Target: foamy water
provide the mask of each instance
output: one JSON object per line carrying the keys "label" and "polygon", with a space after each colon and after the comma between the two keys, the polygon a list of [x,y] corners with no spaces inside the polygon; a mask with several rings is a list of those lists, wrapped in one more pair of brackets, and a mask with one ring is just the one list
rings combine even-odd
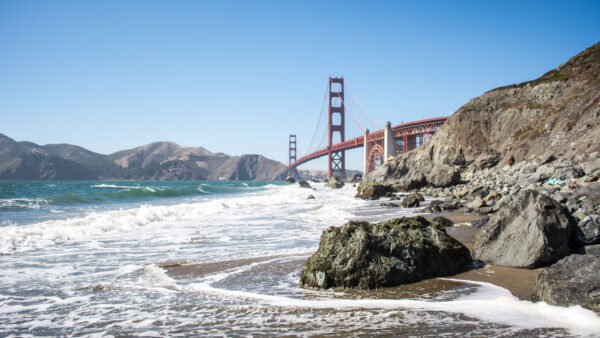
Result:
{"label": "foamy water", "polygon": [[[23,222],[10,210],[11,218],[0,222],[0,335],[56,335],[89,334],[159,336],[170,335],[228,335],[319,334],[464,335],[594,335],[600,332],[600,318],[590,311],[578,307],[564,308],[518,300],[507,290],[488,283],[440,279],[440,289],[410,293],[410,297],[394,297],[392,293],[305,290],[298,287],[301,264],[317,249],[320,233],[330,225],[340,225],[351,219],[375,221],[415,213],[413,209],[382,209],[378,202],[354,199],[355,190],[350,186],[335,191],[314,183],[316,190],[301,189],[296,185],[263,185],[255,188],[251,185],[236,193],[190,195],[174,196],[167,200],[153,200],[147,196],[140,202],[80,206],[81,210],[70,214],[70,205],[48,214],[42,222]],[[116,191],[148,188],[128,185],[92,183],[94,189]],[[209,185],[196,184],[191,188],[215,189]],[[148,186],[156,192],[167,187]],[[306,200],[310,193],[317,199]]]}

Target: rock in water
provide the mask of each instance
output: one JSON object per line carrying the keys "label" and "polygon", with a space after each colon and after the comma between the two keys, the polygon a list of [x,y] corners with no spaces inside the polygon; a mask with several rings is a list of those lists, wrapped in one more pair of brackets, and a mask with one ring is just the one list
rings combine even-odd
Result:
{"label": "rock in water", "polygon": [[355,173],[350,176],[347,181],[350,183],[357,183],[361,181],[362,179],[362,175],[358,173]]}
{"label": "rock in water", "polygon": [[305,180],[301,180],[300,182],[299,180],[299,186],[302,188],[309,188],[309,189],[311,188],[310,184],[306,181]]}
{"label": "rock in water", "polygon": [[423,196],[417,192],[414,192],[414,193],[408,196],[403,199],[402,204],[403,207],[408,208],[419,207],[420,203],[420,201],[424,200]]}
{"label": "rock in water", "polygon": [[340,227],[331,226],[322,233],[318,250],[304,264],[300,278],[300,287],[312,287],[324,289],[335,287],[370,289],[381,287],[388,287],[415,282],[428,278],[451,275],[472,268],[472,259],[468,249],[459,242],[447,234],[441,225],[427,222],[423,217],[416,217],[392,219],[375,224],[351,221]]}
{"label": "rock in water", "polygon": [[357,193],[354,197],[358,198],[376,200],[383,196],[387,195],[386,194],[395,192],[395,189],[391,185],[387,184],[383,184],[366,182],[361,182],[357,189]]}
{"label": "rock in water", "polygon": [[533,291],[532,300],[537,301],[543,301],[549,304],[563,306],[579,305],[600,314],[600,250],[596,252],[582,255],[573,254],[560,260],[556,263],[546,269],[538,275]]}
{"label": "rock in water", "polygon": [[344,183],[339,177],[335,176],[331,176],[328,180],[326,184],[326,186],[331,187],[329,188],[335,189],[342,188],[344,185]]}
{"label": "rock in water", "polygon": [[481,229],[475,236],[473,247],[474,258],[502,266],[530,268],[535,268],[549,265],[570,254],[572,236],[576,223],[566,208],[557,202],[533,190],[523,190],[506,206],[500,209]]}
{"label": "rock in water", "polygon": [[291,183],[295,183],[295,179],[293,177],[289,176],[287,178],[286,176],[285,182]]}

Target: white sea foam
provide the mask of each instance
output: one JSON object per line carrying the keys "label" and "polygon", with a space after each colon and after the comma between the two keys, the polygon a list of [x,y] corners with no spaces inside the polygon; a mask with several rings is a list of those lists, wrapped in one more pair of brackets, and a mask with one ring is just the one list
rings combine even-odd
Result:
{"label": "white sea foam", "polygon": [[126,189],[137,188],[134,186],[126,186],[110,184],[96,184],[98,185],[93,185],[90,187],[99,188],[105,188],[122,189]]}
{"label": "white sea foam", "polygon": [[[593,312],[579,306],[565,307],[552,306],[542,302],[535,303],[520,300],[511,294],[508,290],[489,283],[482,282],[447,279],[453,281],[477,286],[477,292],[448,301],[433,301],[406,299],[347,299],[333,298],[311,299],[299,299],[290,297],[212,287],[208,282],[180,285],[173,279],[166,275],[165,271],[155,266],[147,266],[146,271],[163,287],[186,293],[205,293],[237,298],[254,300],[272,307],[322,309],[353,309],[416,310],[439,311],[462,314],[487,322],[509,325],[523,329],[554,328],[562,328],[568,330],[575,335],[592,336],[600,332],[600,317]],[[222,272],[216,280],[221,280],[223,276]],[[232,273],[239,273],[240,269]]]}
{"label": "white sea foam", "polygon": [[0,199],[0,210],[13,209],[38,209],[49,204],[50,202],[49,200],[41,198],[15,198],[13,199]]}
{"label": "white sea foam", "polygon": [[[232,197],[204,198],[197,202],[172,205],[157,205],[145,204],[135,208],[107,211],[94,211],[84,216],[49,221],[27,225],[7,225],[0,234],[0,254],[7,254],[44,247],[55,243],[76,241],[128,232],[151,225],[162,226],[171,225],[175,222],[195,222],[196,226],[200,224],[196,220],[200,220],[210,215],[219,215],[217,222],[241,222],[250,225],[255,221],[245,221],[250,215],[274,221],[286,217],[294,220],[294,224],[318,224],[322,226],[341,223],[353,216],[348,209],[357,201],[344,201],[345,206],[335,200],[335,193],[325,190],[320,193],[313,191],[320,199],[318,209],[304,205],[305,193],[296,187],[272,185],[269,190]],[[232,234],[221,234],[217,238],[224,242],[233,238]],[[303,236],[307,233],[289,233],[288,236]]]}

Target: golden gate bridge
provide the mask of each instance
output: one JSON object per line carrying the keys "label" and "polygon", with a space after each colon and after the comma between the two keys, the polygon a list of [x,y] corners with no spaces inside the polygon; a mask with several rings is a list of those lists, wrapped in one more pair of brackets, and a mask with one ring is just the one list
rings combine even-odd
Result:
{"label": "golden gate bridge", "polygon": [[[363,172],[366,175],[381,165],[392,156],[399,156],[426,143],[429,138],[441,127],[448,117],[439,117],[404,123],[394,126],[388,121],[383,129],[378,126],[359,103],[349,87],[349,91],[354,101],[363,115],[362,125],[352,113],[352,109],[347,106],[345,99],[345,91],[344,78],[329,77],[326,97],[328,102],[328,121],[326,133],[328,142],[326,146],[305,155],[297,160],[296,134],[289,135],[289,156],[288,175],[291,176],[293,169],[304,163],[328,155],[328,177],[333,175],[346,178],[345,165],[345,151],[363,146],[364,159]],[[345,138],[346,131],[345,118],[346,111],[364,135],[347,140]],[[377,131],[371,132],[363,126],[366,123]],[[317,133],[317,129],[310,144],[313,145]],[[320,113],[323,114],[325,99]],[[321,115],[317,124],[318,129],[321,119]]]}

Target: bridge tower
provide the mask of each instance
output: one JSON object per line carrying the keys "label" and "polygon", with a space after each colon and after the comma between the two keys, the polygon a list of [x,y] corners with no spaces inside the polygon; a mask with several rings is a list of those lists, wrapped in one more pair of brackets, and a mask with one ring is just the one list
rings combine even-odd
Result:
{"label": "bridge tower", "polygon": [[[328,119],[328,178],[334,175],[344,179],[346,178],[345,165],[345,154],[344,150],[332,151],[331,148],[334,143],[343,142],[345,141],[345,110],[343,101],[344,99],[344,81],[343,77],[339,78],[335,78],[329,77],[328,94],[329,92]],[[340,140],[333,141],[333,138],[336,133],[340,136]]]}
{"label": "bridge tower", "polygon": [[289,157],[288,172],[288,176],[292,177],[292,169],[291,164],[295,162],[296,162],[296,135],[294,134],[290,134],[289,137]]}

